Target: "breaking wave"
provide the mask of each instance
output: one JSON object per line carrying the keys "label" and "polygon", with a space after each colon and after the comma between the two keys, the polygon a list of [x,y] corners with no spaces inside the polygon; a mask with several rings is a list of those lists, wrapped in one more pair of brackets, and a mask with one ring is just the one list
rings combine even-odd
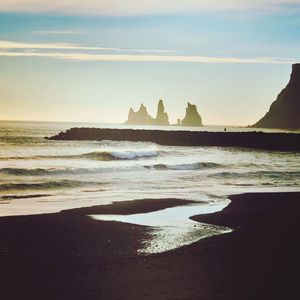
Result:
{"label": "breaking wave", "polygon": [[70,188],[80,187],[80,186],[88,184],[93,184],[89,182],[84,182],[69,180],[61,180],[59,181],[50,181],[44,182],[24,183],[14,183],[0,184],[0,191],[22,190],[36,190],[49,189]]}
{"label": "breaking wave", "polygon": [[131,160],[140,158],[155,157],[158,155],[157,151],[144,151],[140,150],[142,151],[118,151],[106,152],[108,151],[100,152],[93,152],[81,155],[79,156],[81,157],[94,159],[105,160]]}
{"label": "breaking wave", "polygon": [[38,198],[50,196],[52,195],[48,194],[27,194],[25,195],[8,195],[2,196],[1,195],[0,200],[6,200],[23,199]]}
{"label": "breaking wave", "polygon": [[300,172],[296,171],[285,172],[271,171],[258,171],[254,172],[222,172],[210,175],[208,176],[211,177],[215,178],[232,179],[239,178],[258,179],[268,178],[271,179],[300,179]]}
{"label": "breaking wave", "polygon": [[[300,172],[295,171],[289,172],[267,171],[258,171],[256,172],[222,172],[214,174],[208,175],[209,177],[217,179],[232,180],[240,179],[241,180],[255,180],[256,184],[266,185],[270,185],[270,186],[278,184],[285,181],[285,185],[294,186],[298,186],[300,181]],[[234,181],[232,182],[236,185],[239,184]],[[249,181],[246,185],[250,185]],[[293,182],[292,185],[289,181]]]}
{"label": "breaking wave", "polygon": [[177,164],[173,165],[161,164],[157,164],[148,166],[144,166],[144,167],[149,169],[164,170],[201,170],[213,168],[217,168],[222,167],[222,165],[214,163],[208,162],[196,162],[198,163],[184,164]]}
{"label": "breaking wave", "polygon": [[62,170],[54,169],[44,169],[40,168],[32,169],[14,168],[2,168],[0,171],[1,174],[12,175],[34,176],[38,175],[47,175],[53,173],[60,173],[61,171]]}
{"label": "breaking wave", "polygon": [[1,157],[0,160],[26,160],[47,159],[88,159],[104,161],[123,160],[132,160],[142,158],[147,158],[154,157],[158,156],[158,152],[151,150],[145,150],[135,151],[127,150],[125,151],[96,151],[82,154],[74,155],[45,155],[31,156],[23,157],[19,156],[13,157]]}
{"label": "breaking wave", "polygon": [[0,174],[8,175],[13,176],[24,176],[28,177],[41,176],[53,175],[51,176],[60,175],[76,175],[83,174],[81,175],[91,174],[95,174],[117,170],[120,171],[140,170],[142,167],[137,165],[135,166],[122,166],[106,167],[102,166],[93,168],[74,168],[70,167],[60,168],[7,168],[0,168]]}

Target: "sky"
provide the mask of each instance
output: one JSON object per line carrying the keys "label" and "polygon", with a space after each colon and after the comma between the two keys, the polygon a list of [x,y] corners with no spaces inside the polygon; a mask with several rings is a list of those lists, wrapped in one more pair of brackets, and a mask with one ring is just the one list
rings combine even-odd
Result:
{"label": "sky", "polygon": [[292,64],[300,61],[300,0],[209,0],[148,0],[143,1],[135,0],[60,0],[0,0],[0,120],[28,120],[120,123],[125,121],[130,107],[137,111],[141,103],[146,105],[150,114],[155,115],[158,100],[163,99],[171,122],[176,123],[177,118],[183,119],[187,101],[196,104],[205,124],[238,125],[244,126],[254,123],[266,113],[270,105],[289,80]]}

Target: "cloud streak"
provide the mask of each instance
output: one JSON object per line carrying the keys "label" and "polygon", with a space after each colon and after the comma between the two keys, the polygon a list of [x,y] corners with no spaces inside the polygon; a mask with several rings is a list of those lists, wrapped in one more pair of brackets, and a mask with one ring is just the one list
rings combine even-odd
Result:
{"label": "cloud streak", "polygon": [[33,34],[46,35],[80,35],[84,33],[85,32],[78,31],[66,30],[54,31],[44,30],[40,30],[38,31],[32,31]]}
{"label": "cloud streak", "polygon": [[131,52],[137,52],[144,53],[148,52],[159,53],[170,53],[177,52],[173,50],[149,49],[131,49],[121,48],[103,47],[85,46],[67,43],[33,43],[19,42],[0,40],[0,50],[15,49],[25,49],[33,51],[37,49],[58,50],[89,50],[114,51],[118,52],[122,51]]}
{"label": "cloud streak", "polygon": [[[102,47],[95,47],[64,43],[33,43],[8,41],[0,40],[0,57],[44,58],[74,61],[80,61],[125,62],[167,62],[190,63],[209,63],[218,64],[222,63],[241,64],[291,64],[297,61],[293,59],[268,57],[254,57],[250,58],[228,57],[199,56],[177,55],[173,54],[174,50],[167,50],[133,49],[129,49]],[[95,50],[102,51],[102,50],[114,52],[118,52],[118,54],[112,54],[94,53]],[[134,54],[128,54],[128,52],[137,52]]]}
{"label": "cloud streak", "polygon": [[200,0],[148,0],[144,1],[138,0],[116,0],[112,1],[106,0],[87,0],[83,1],[79,0],[63,0],[59,1],[47,0],[0,0],[0,11],[38,12],[52,12],[76,14],[120,15],[158,14],[173,13],[179,13],[194,12],[206,10],[210,10],[263,9],[271,10],[278,9],[283,5],[290,4],[300,4],[299,0]]}
{"label": "cloud streak", "polygon": [[89,61],[112,62],[165,62],[188,63],[202,63],[225,64],[223,63],[232,64],[291,64],[295,62],[295,59],[275,58],[262,57],[250,58],[226,57],[191,56],[165,55],[128,55],[124,54],[118,55],[111,55],[83,53],[59,53],[61,52],[54,53],[32,52],[14,52],[4,51],[0,53],[0,57],[15,57],[48,58],[65,60],[74,61],[84,61],[89,62]]}

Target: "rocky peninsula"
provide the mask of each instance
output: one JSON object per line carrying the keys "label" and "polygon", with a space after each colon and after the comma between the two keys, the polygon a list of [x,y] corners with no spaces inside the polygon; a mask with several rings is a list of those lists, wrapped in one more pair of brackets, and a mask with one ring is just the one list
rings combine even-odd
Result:
{"label": "rocky peninsula", "polygon": [[292,133],[275,133],[253,132],[215,132],[183,131],[151,130],[114,129],[90,128],[71,128],[71,129],[49,138],[51,140],[93,140],[97,141],[108,140],[118,141],[153,142],[161,145],[182,146],[209,146],[232,147],[242,147],[258,149],[288,151],[300,151],[300,134]]}
{"label": "rocky peninsula", "polygon": [[292,65],[292,71],[288,85],[282,90],[275,101],[271,105],[269,110],[264,117],[257,122],[251,127],[262,128],[270,128],[293,129],[300,129],[300,63]]}

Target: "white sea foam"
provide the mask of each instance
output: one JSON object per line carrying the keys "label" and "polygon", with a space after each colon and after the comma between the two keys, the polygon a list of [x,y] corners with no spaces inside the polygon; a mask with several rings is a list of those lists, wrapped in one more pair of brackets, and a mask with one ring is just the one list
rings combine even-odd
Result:
{"label": "white sea foam", "polygon": [[126,159],[144,158],[149,157],[155,157],[158,155],[157,151],[153,150],[140,150],[136,151],[132,150],[126,150],[122,151],[112,151],[111,153],[115,158]]}

